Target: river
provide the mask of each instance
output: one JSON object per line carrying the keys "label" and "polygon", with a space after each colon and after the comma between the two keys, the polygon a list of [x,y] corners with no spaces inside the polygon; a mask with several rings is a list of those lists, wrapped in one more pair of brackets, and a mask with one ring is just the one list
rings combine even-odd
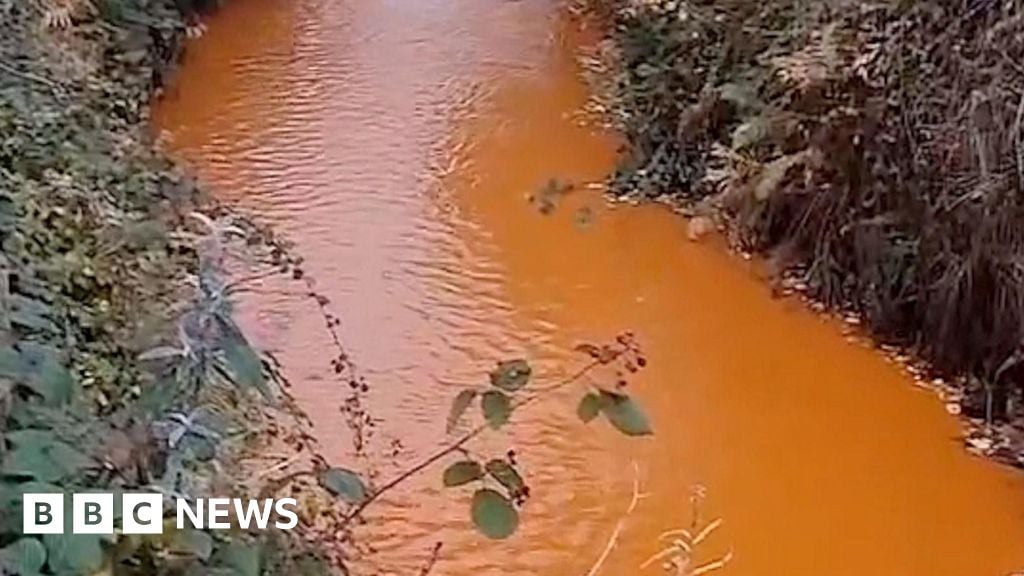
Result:
{"label": "river", "polygon": [[[553,0],[233,0],[209,20],[207,34],[190,45],[180,77],[156,109],[156,125],[170,134],[172,146],[223,199],[259,216],[296,242],[308,272],[341,316],[344,345],[371,387],[365,402],[378,423],[368,458],[357,460],[338,407],[346,393],[331,371],[332,349],[316,306],[299,291],[272,283],[243,298],[242,311],[259,344],[280,357],[326,451],[336,464],[375,468],[381,480],[445,443],[445,418],[451,398],[465,385],[483,383],[495,360],[526,355],[545,380],[569,373],[583,362],[574,344],[606,341],[629,329],[642,344],[650,364],[630,387],[651,415],[656,434],[648,439],[622,439],[601,423],[585,426],[574,417],[574,395],[567,394],[515,415],[512,426],[477,445],[484,454],[516,449],[532,489],[519,532],[504,542],[489,542],[471,530],[466,491],[442,489],[438,468],[382,498],[357,533],[366,550],[352,562],[357,574],[418,574],[436,540],[445,543],[432,574],[450,576],[513,574],[585,575],[594,565],[631,500],[636,478],[644,494],[599,573],[610,575],[645,573],[638,566],[659,549],[658,534],[689,524],[691,486],[704,486],[701,514],[724,522],[698,552],[703,561],[734,553],[722,574],[781,576],[1003,576],[1024,567],[1024,476],[962,451],[958,423],[936,397],[832,320],[812,313],[796,300],[774,298],[755,265],[729,253],[718,241],[687,242],[684,221],[658,206],[609,208],[595,189],[572,193],[550,215],[525,199],[553,177],[578,183],[599,182],[615,166],[616,137],[579,123],[575,114],[587,96],[574,59],[581,36]],[[399,448],[397,459],[380,454]]]}

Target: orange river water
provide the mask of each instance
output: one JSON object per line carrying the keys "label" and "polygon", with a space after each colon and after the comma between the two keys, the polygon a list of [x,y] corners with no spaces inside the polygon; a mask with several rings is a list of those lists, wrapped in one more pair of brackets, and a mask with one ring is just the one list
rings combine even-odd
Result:
{"label": "orange river water", "polygon": [[[601,422],[585,426],[575,418],[571,393],[522,410],[507,429],[484,438],[474,449],[494,454],[514,446],[533,490],[515,536],[497,543],[475,534],[469,522],[468,492],[441,488],[440,470],[430,470],[371,506],[358,535],[365,548],[351,566],[357,574],[418,574],[436,540],[444,543],[432,575],[586,575],[597,561],[630,502],[635,477],[644,493],[599,574],[658,574],[639,565],[659,549],[659,533],[689,524],[691,486],[706,488],[701,514],[724,523],[698,550],[698,561],[713,560],[732,550],[733,560],[717,574],[778,576],[1003,576],[1024,568],[1024,476],[962,451],[958,423],[935,397],[867,346],[849,341],[838,323],[811,313],[798,301],[774,298],[756,268],[714,242],[688,243],[683,220],[660,207],[607,207],[598,191],[575,192],[553,214],[543,215],[524,198],[550,178],[597,183],[615,166],[615,136],[581,125],[574,114],[588,95],[575,63],[580,36],[554,0],[234,0],[209,20],[206,36],[191,43],[181,75],[156,109],[156,124],[217,195],[272,224],[296,243],[308,272],[342,317],[341,335],[355,364],[371,385],[365,403],[379,421],[368,458],[357,460],[338,406],[347,392],[331,372],[332,349],[315,305],[297,290],[268,285],[243,299],[242,311],[259,345],[279,355],[327,453],[336,463],[376,469],[381,480],[445,443],[445,416],[452,397],[466,384],[482,384],[496,359],[530,357],[541,379],[571,372],[583,362],[572,346],[633,330],[650,362],[629,389],[649,411],[656,435],[642,439],[621,438]],[[403,447],[398,458],[380,457],[395,441]],[[590,209],[589,223],[578,220],[582,205]]]}

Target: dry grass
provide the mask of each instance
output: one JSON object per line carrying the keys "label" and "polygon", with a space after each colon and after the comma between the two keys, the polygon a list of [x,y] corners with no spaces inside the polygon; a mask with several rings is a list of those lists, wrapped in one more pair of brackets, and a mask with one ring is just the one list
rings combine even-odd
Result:
{"label": "dry grass", "polygon": [[701,518],[700,507],[705,495],[705,489],[699,485],[691,488],[691,521],[687,527],[670,530],[661,534],[660,541],[668,543],[662,550],[653,555],[640,566],[641,571],[657,565],[672,576],[699,576],[725,568],[732,560],[732,550],[717,559],[700,561],[699,556],[699,549],[707,540],[723,523],[722,518],[716,518],[706,523]]}
{"label": "dry grass", "polygon": [[96,16],[97,6],[90,0],[36,0],[42,15],[43,26],[49,29],[66,29],[70,27],[76,18]]}

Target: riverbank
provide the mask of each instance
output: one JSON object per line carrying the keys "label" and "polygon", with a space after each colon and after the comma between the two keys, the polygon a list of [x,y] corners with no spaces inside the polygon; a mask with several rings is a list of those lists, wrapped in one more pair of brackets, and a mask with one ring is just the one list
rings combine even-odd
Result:
{"label": "riverbank", "polygon": [[[148,135],[150,102],[178,61],[189,15],[180,13],[181,2],[123,0],[72,0],[36,3],[0,2],[0,264],[0,419],[4,442],[0,467],[0,572],[26,574],[162,574],[216,571],[240,575],[329,573],[331,557],[310,534],[326,522],[304,506],[299,531],[172,531],[156,538],[70,534],[30,538],[21,534],[21,495],[25,492],[157,490],[169,497],[268,495],[297,489],[294,483],[277,480],[300,452],[316,461],[300,412],[293,407],[276,364],[259,354],[233,320],[231,299],[244,279],[225,280],[224,271],[238,250],[298,277],[293,264],[270,233],[221,208],[202,193],[189,176],[165,156]],[[267,447],[287,452],[281,462],[267,459]],[[318,498],[315,494],[303,498],[303,506]]]}
{"label": "riverbank", "polygon": [[597,59],[600,97],[596,105],[627,138],[626,157],[615,176],[613,194],[625,198],[668,201],[689,215],[696,233],[714,221],[739,249],[764,254],[784,291],[797,291],[866,327],[878,342],[904,349],[929,363],[927,381],[939,376],[951,410],[970,417],[969,447],[1019,467],[1024,463],[1021,384],[1024,290],[1019,263],[1024,256],[1022,126],[1024,74],[1016,63],[1024,53],[1020,2],[944,5],[935,3],[889,4],[781,2],[768,6],[738,2],[666,2],[598,1],[587,4],[609,22],[609,35]]}
{"label": "riverbank", "polygon": [[[373,435],[365,444],[367,477],[387,481],[447,445],[446,422],[453,398],[466,387],[485,385],[496,358],[526,357],[539,383],[580,367],[580,342],[601,342],[627,328],[643,346],[646,368],[629,385],[657,432],[647,439],[620,439],[605,423],[577,421],[575,394],[516,413],[512,425],[481,439],[470,458],[514,452],[531,490],[516,534],[502,542],[481,539],[469,514],[473,490],[443,487],[441,470],[428,470],[377,500],[356,530],[361,550],[350,559],[353,573],[474,575],[588,573],[602,556],[638,485],[643,495],[599,573],[630,575],[661,549],[661,533],[689,525],[692,493],[705,493],[701,518],[725,521],[701,546],[701,561],[733,554],[725,573],[850,576],[877,573],[938,576],[1007,575],[1020,568],[1023,555],[1024,475],[965,453],[956,441],[958,424],[935,398],[870,348],[848,343],[839,324],[788,299],[775,299],[749,263],[726,252],[719,241],[685,242],[685,223],[657,204],[608,207],[594,188],[615,168],[617,135],[578,122],[588,94],[575,58],[590,38],[564,17],[558,0],[488,3],[471,0],[431,0],[403,5],[402,11],[375,0],[334,3],[248,0],[229,4],[207,21],[207,33],[192,44],[179,80],[156,110],[156,124],[221,199],[262,216],[294,241],[325,299],[344,313],[337,331],[370,385],[365,402],[375,418]],[[245,294],[238,309],[240,321],[286,368],[327,454],[338,462],[351,461],[353,433],[338,411],[339,382],[325,361],[337,352],[320,337],[324,319],[301,295],[275,281]],[[526,200],[554,179],[578,184],[550,210]],[[480,420],[478,405],[465,414]]]}

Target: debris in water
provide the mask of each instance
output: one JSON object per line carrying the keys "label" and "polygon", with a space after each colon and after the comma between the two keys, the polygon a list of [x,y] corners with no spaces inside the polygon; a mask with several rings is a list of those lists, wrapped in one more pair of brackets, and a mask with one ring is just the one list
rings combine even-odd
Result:
{"label": "debris in water", "polygon": [[691,241],[698,241],[710,232],[714,230],[714,225],[712,220],[705,216],[696,216],[688,220],[687,227],[687,238]]}

